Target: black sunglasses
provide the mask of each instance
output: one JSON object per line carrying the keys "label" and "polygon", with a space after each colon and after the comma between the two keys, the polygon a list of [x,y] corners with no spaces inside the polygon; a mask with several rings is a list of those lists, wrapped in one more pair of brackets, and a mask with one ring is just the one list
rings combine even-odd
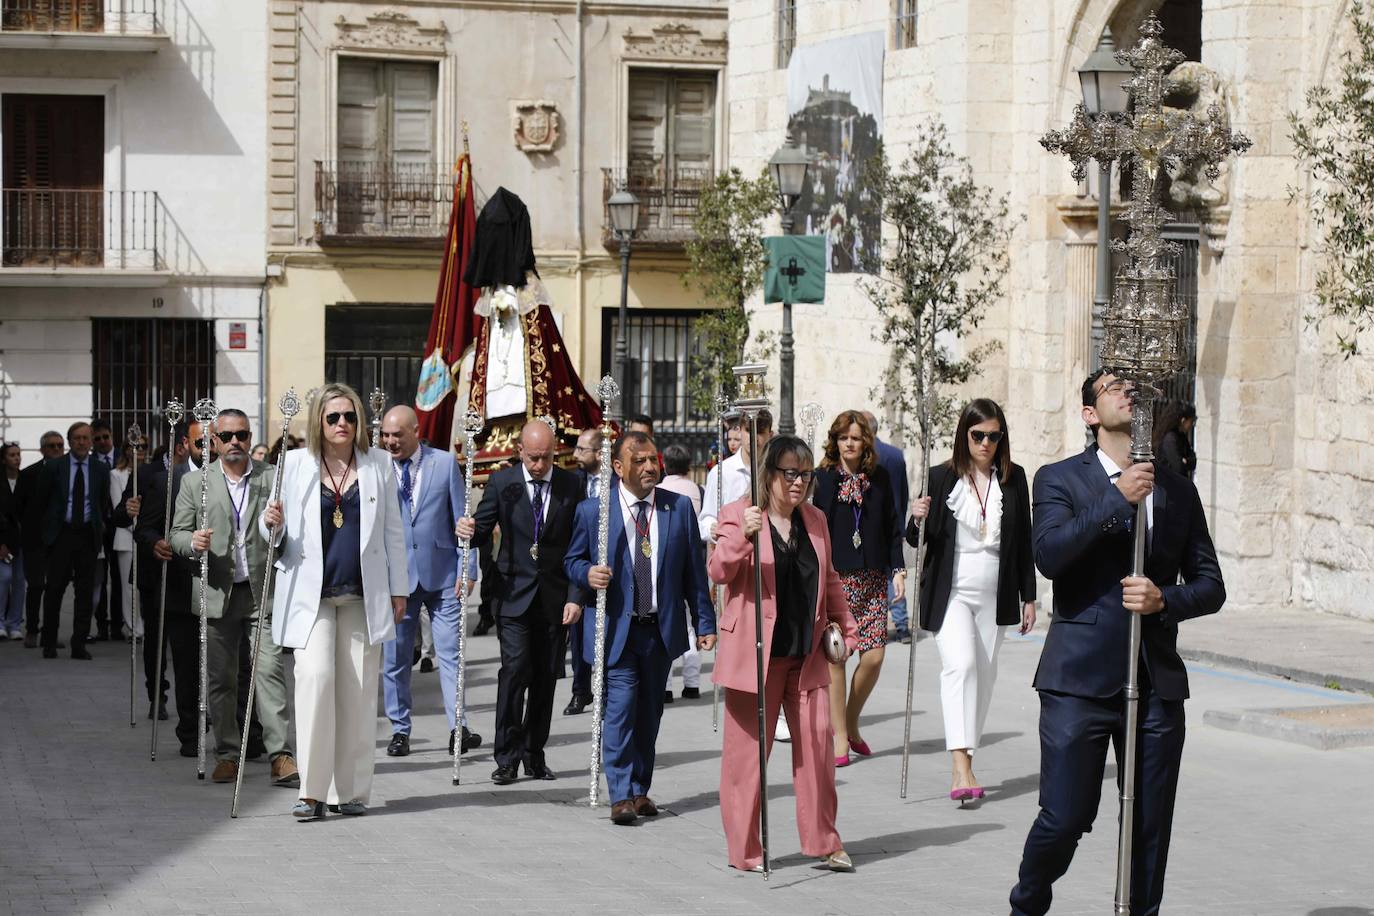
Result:
{"label": "black sunglasses", "polygon": [[979,430],[969,430],[969,434],[972,438],[975,444],[981,444],[986,438],[991,444],[996,445],[1001,441],[1003,434],[1001,431],[995,431],[987,432]]}
{"label": "black sunglasses", "polygon": [[810,470],[804,471],[792,468],[783,469],[779,468],[773,469],[778,472],[789,485],[800,480],[806,484],[810,484],[814,476],[814,471]]}
{"label": "black sunglasses", "polygon": [[216,433],[219,440],[226,445],[232,441],[236,440],[242,443],[250,442],[252,434],[247,430],[239,430],[237,431],[221,431]]}
{"label": "black sunglasses", "polygon": [[333,426],[337,424],[341,418],[350,425],[356,426],[358,420],[358,416],[356,412],[351,410],[342,413],[338,412],[332,412],[325,415],[324,419],[327,426]]}

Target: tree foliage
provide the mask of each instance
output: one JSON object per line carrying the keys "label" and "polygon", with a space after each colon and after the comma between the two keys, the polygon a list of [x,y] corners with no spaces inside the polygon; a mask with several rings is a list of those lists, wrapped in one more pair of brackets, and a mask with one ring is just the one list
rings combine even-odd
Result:
{"label": "tree foliage", "polygon": [[1002,296],[1009,262],[1007,247],[1010,235],[1007,200],[976,184],[970,162],[952,151],[944,125],[936,119],[921,127],[903,164],[894,168],[882,152],[866,167],[866,180],[881,190],[886,228],[881,276],[860,284],[880,315],[879,340],[891,349],[891,360],[872,396],[895,409],[894,428],[904,436],[932,442],[947,434],[956,407],[948,388],[966,382],[998,344],[994,341],[955,354],[955,345],[976,327],[990,306]]}
{"label": "tree foliage", "polygon": [[[718,175],[702,192],[693,220],[693,238],[685,245],[689,264],[683,282],[696,288],[705,300],[719,307],[698,319],[695,326],[697,336],[688,391],[696,410],[711,413],[717,392],[733,390],[732,367],[744,361],[751,328],[746,301],[761,284],[766,266],[766,252],[762,241],[763,221],[775,210],[776,187],[766,172],[754,179],[746,178],[737,167]],[[757,335],[753,356],[763,360],[771,350],[771,335]]]}
{"label": "tree foliage", "polygon": [[[1314,324],[1331,318],[1344,327],[1337,332],[1339,349],[1347,358],[1358,352],[1360,334],[1369,330],[1374,320],[1374,203],[1370,197],[1374,186],[1374,25],[1362,3],[1353,2],[1348,13],[1356,45],[1341,55],[1337,85],[1312,87],[1306,94],[1306,112],[1289,112],[1290,135],[1301,162],[1312,179],[1310,209],[1319,237],[1320,264],[1316,278],[1316,308],[1306,316]],[[1298,200],[1300,192],[1290,188],[1290,199]]]}

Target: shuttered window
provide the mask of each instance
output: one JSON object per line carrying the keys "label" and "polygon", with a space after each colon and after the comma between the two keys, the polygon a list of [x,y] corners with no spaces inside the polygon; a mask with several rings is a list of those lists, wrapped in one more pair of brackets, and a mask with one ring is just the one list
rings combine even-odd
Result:
{"label": "shuttered window", "polygon": [[0,16],[0,22],[4,31],[53,32],[98,32],[104,29],[104,0],[7,0],[2,4],[3,12]]}
{"label": "shuttered window", "polygon": [[640,197],[648,222],[661,228],[672,228],[681,216],[683,192],[690,192],[691,200],[714,171],[716,76],[648,70],[631,70],[629,85],[627,164],[630,188]]}

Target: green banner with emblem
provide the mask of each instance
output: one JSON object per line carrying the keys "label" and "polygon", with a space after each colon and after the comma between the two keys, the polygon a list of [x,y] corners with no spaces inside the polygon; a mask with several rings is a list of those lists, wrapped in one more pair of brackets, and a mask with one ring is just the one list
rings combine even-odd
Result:
{"label": "green banner with emblem", "polygon": [[817,303],[824,301],[825,285],[825,237],[818,235],[789,235],[763,238],[767,254],[767,264],[764,281],[764,302]]}

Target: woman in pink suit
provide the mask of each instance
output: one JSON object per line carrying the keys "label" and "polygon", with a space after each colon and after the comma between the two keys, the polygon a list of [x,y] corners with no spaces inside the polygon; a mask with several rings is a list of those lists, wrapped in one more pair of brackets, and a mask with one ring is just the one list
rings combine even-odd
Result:
{"label": "woman in pink suit", "polygon": [[[775,722],[781,706],[792,736],[792,757],[798,824],[804,854],[821,858],[831,870],[848,871],[853,868],[835,826],[837,802],[828,692],[829,663],[820,647],[824,628],[832,621],[841,626],[848,655],[857,645],[859,635],[831,560],[831,547],[825,515],[805,502],[813,480],[813,456],[808,446],[797,437],[779,436],[769,441],[762,460],[761,507],[748,506],[748,497],[723,507],[708,568],[712,580],[725,586],[726,605],[720,620],[714,679],[726,692],[720,800],[730,866],[743,870],[760,870],[759,805],[753,535],[759,533],[763,590],[764,646],[770,650],[765,675],[765,721]],[[773,738],[771,727],[767,739],[770,752]]]}

